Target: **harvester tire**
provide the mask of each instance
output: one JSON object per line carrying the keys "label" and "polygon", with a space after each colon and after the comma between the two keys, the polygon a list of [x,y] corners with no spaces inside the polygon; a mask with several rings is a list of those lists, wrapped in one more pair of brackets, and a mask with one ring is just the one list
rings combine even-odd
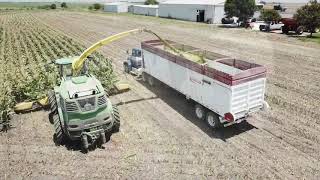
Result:
{"label": "harvester tire", "polygon": [[57,110],[56,100],[55,96],[54,91],[50,91],[48,94],[48,99],[50,106],[51,113],[52,112]]}
{"label": "harvester tire", "polygon": [[117,106],[113,105],[113,114],[114,122],[112,130],[113,128],[113,132],[119,132],[120,128],[120,117],[119,112]]}
{"label": "harvester tire", "polygon": [[54,93],[55,92],[51,91],[48,93],[49,103],[50,109],[49,118],[49,122],[52,124],[54,124],[54,118],[53,120],[54,114],[55,116],[58,112],[57,109],[57,105]]}
{"label": "harvester tire", "polygon": [[83,151],[86,152],[88,151],[89,146],[88,139],[87,135],[83,135],[81,138]]}
{"label": "harvester tire", "polygon": [[54,126],[55,130],[54,137],[54,141],[57,146],[62,145],[63,141],[64,143],[65,138],[65,134],[64,134],[62,126],[59,115],[58,114],[54,114],[53,117]]}
{"label": "harvester tire", "polygon": [[104,133],[100,133],[100,139],[101,145],[105,144],[107,140],[106,139],[106,134]]}

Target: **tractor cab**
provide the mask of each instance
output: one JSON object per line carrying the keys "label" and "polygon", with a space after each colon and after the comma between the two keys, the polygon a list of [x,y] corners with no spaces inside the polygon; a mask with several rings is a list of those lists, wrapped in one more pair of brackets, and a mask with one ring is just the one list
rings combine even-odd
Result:
{"label": "tractor cab", "polygon": [[134,48],[132,50],[132,55],[130,56],[135,57],[141,58],[142,53],[141,50],[142,49]]}
{"label": "tractor cab", "polygon": [[138,48],[133,48],[130,55],[129,50],[127,52],[128,56],[127,61],[126,61],[123,63],[124,67],[124,71],[128,73],[130,73],[135,75],[139,75],[141,74],[142,66],[142,50]]}

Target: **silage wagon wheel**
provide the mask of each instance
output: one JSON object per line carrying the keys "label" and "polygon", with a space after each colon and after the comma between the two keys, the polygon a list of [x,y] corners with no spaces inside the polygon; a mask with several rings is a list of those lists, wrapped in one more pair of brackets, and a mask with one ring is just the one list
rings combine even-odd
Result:
{"label": "silage wagon wheel", "polygon": [[57,114],[58,113],[57,108],[57,104],[55,96],[54,91],[50,91],[48,94],[49,103],[50,109],[49,118],[49,122],[52,124],[54,124],[54,121],[53,116]]}
{"label": "silage wagon wheel", "polygon": [[220,122],[219,117],[216,113],[209,111],[206,115],[206,117],[205,117],[207,125],[212,129],[215,129],[221,126]]}
{"label": "silage wagon wheel", "polygon": [[142,72],[141,77],[142,77],[142,81],[144,82],[148,81],[147,80],[148,75],[144,72]]}
{"label": "silage wagon wheel", "polygon": [[63,131],[62,122],[61,124],[60,118],[58,114],[54,114],[53,117],[54,126],[55,130],[54,137],[54,141],[56,145],[60,145],[64,142],[65,138],[65,135]]}
{"label": "silage wagon wheel", "polygon": [[112,130],[113,128],[113,132],[119,132],[120,126],[120,117],[119,113],[118,108],[117,106],[113,105],[113,112],[114,124]]}

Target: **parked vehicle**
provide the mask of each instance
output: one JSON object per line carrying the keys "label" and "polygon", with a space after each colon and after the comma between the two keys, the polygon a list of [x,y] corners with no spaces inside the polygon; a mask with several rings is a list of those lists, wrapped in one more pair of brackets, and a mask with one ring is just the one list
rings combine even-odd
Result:
{"label": "parked vehicle", "polygon": [[171,87],[181,93],[185,95],[187,99],[195,101],[195,113],[196,117],[206,121],[210,128],[216,128],[222,126],[228,126],[245,120],[251,114],[260,110],[268,108],[268,104],[264,101],[264,97],[266,80],[266,68],[260,65],[240,60],[230,58],[216,53],[205,51],[189,46],[184,45],[170,41],[168,41],[173,47],[187,51],[198,55],[202,55],[207,62],[201,63],[193,61],[177,54],[167,50],[162,42],[158,40],[150,40],[141,43],[143,57],[142,62],[142,79],[151,85],[155,85],[158,80]]}
{"label": "parked vehicle", "polygon": [[267,31],[267,32],[275,30],[281,30],[284,25],[282,22],[263,22],[265,23],[261,23],[259,26],[259,30],[262,31]]}
{"label": "parked vehicle", "polygon": [[283,18],[282,17],[281,22],[284,24],[282,28],[282,32],[285,34],[287,34],[291,31],[294,31],[296,34],[301,35],[304,31],[304,27],[298,24],[296,20],[292,18]]}

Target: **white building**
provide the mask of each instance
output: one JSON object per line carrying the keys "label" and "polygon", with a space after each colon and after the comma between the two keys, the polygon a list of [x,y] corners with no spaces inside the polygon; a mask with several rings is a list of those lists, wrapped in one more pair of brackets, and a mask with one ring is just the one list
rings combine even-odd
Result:
{"label": "white building", "polygon": [[133,5],[133,14],[145,15],[150,16],[158,16],[158,14],[159,6],[157,5]]}
{"label": "white building", "polygon": [[199,22],[204,22],[221,23],[221,18],[225,17],[224,6],[225,0],[169,0],[159,4],[159,15],[160,17],[164,17],[185,20]]}
{"label": "white building", "polygon": [[128,8],[129,4],[126,2],[114,2],[112,3],[108,3],[104,4],[104,11],[109,12],[121,13],[128,12]]}

